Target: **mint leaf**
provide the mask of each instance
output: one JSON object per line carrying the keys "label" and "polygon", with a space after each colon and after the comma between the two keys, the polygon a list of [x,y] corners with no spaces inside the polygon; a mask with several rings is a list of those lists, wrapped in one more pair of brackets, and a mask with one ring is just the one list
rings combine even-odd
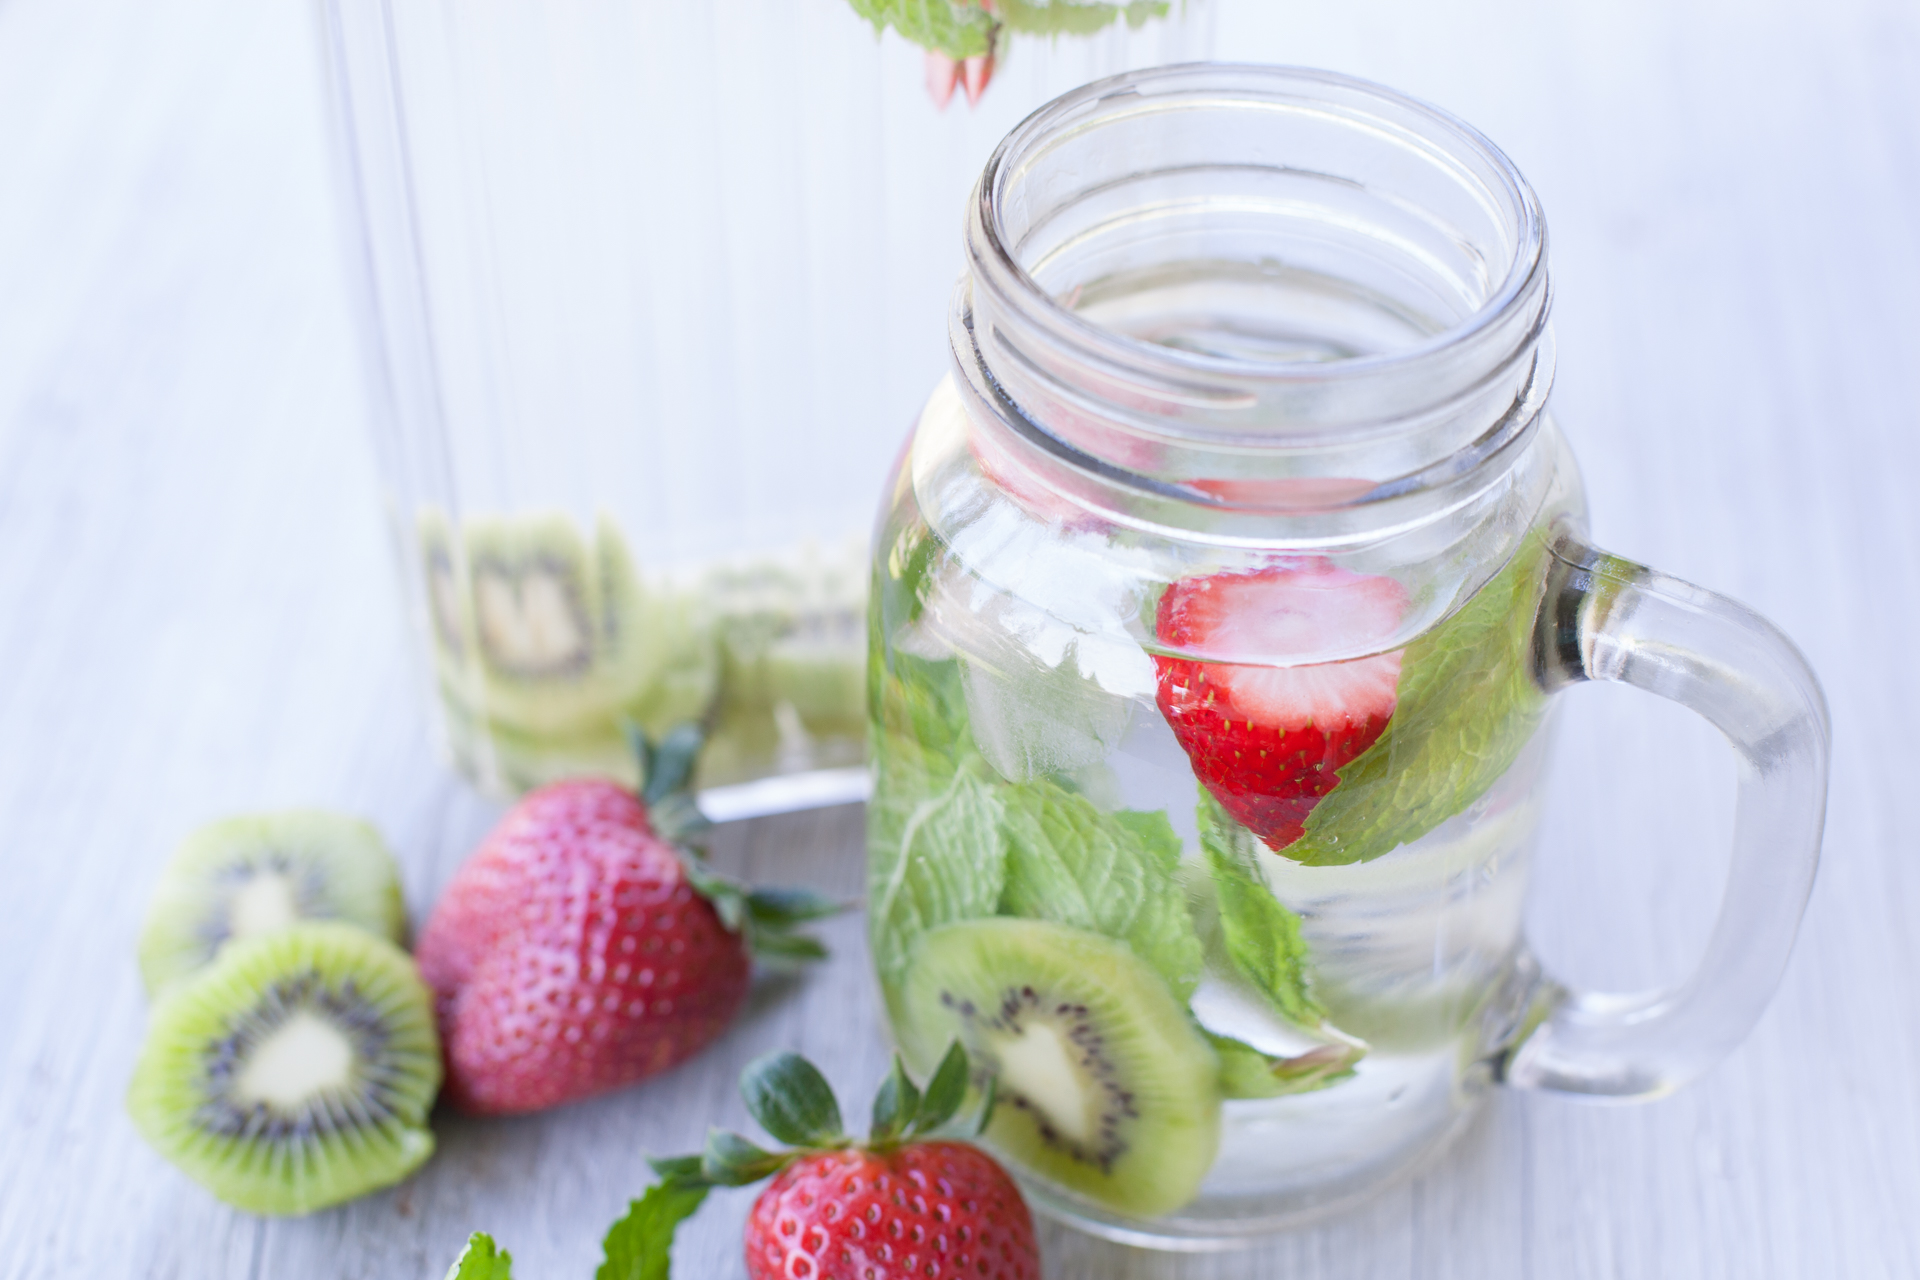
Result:
{"label": "mint leaf", "polygon": [[877,670],[875,735],[885,739],[892,756],[934,773],[954,768],[962,756],[973,751],[964,687],[957,660],[931,661],[895,649],[886,655],[884,668],[878,651],[872,660]]}
{"label": "mint leaf", "polygon": [[595,1280],[668,1280],[671,1249],[677,1226],[699,1208],[708,1194],[709,1187],[668,1179],[649,1187],[641,1198],[630,1202],[627,1214],[611,1226],[603,1242],[604,1261],[595,1273]]}
{"label": "mint leaf", "polygon": [[1314,1091],[1349,1077],[1366,1050],[1360,1046],[1342,1042],[1324,1044],[1292,1057],[1272,1056],[1231,1037],[1205,1032],[1221,1063],[1220,1082],[1223,1096],[1230,1099],[1260,1099]]}
{"label": "mint leaf", "polygon": [[1086,35],[1099,31],[1124,17],[1129,27],[1136,28],[1151,18],[1165,16],[1170,8],[1166,0],[1135,0],[1131,3],[1080,2],[1076,0],[1041,0],[1037,4],[1025,0],[998,0],[996,10],[1009,29],[1022,33],[1046,35]]}
{"label": "mint leaf", "polygon": [[1406,648],[1402,664],[1396,708],[1383,734],[1369,749],[1339,770],[1339,783],[1310,811],[1303,835],[1279,853],[1307,865],[1334,865],[1369,860],[1422,836],[1478,799],[1512,764],[1539,724],[1546,698],[1534,679],[1533,633],[1549,555],[1542,530],[1529,533],[1516,556],[1457,613]]}
{"label": "mint leaf", "polygon": [[445,1280],[511,1280],[511,1254],[499,1250],[488,1234],[476,1232],[471,1235],[463,1251],[447,1273]]}
{"label": "mint leaf", "polygon": [[1165,978],[1177,997],[1184,1001],[1198,982],[1203,965],[1202,951],[1178,876],[1180,841],[1163,813],[1105,814],[1084,798],[1048,780],[1001,788],[1007,849],[1006,886],[1000,902],[1004,913],[1074,926],[1121,940]]}
{"label": "mint leaf", "polygon": [[978,761],[964,768],[926,769],[892,754],[897,744],[885,738],[879,742],[875,793],[868,809],[869,877],[869,933],[876,969],[884,988],[890,989],[901,977],[914,942],[929,929],[959,920],[993,915],[999,902],[1006,875],[1006,853],[1000,833],[1000,802],[992,787],[977,776]]}
{"label": "mint leaf", "polygon": [[740,1089],[749,1114],[772,1136],[795,1147],[831,1146],[842,1139],[842,1119],[833,1091],[818,1069],[797,1054],[783,1051],[766,1054],[750,1063],[741,1076]]}
{"label": "mint leaf", "polygon": [[989,52],[994,24],[991,16],[975,3],[951,3],[947,0],[851,0],[854,11],[874,25],[877,33],[890,25],[909,41],[925,49],[942,52],[956,60]]}
{"label": "mint leaf", "polygon": [[1211,873],[1225,947],[1236,970],[1287,1020],[1302,1027],[1316,1027],[1325,1020],[1325,1012],[1309,991],[1307,974],[1308,956],[1298,917],[1274,896],[1259,867],[1260,847],[1251,833],[1232,819],[1202,787],[1197,813],[1200,838]]}

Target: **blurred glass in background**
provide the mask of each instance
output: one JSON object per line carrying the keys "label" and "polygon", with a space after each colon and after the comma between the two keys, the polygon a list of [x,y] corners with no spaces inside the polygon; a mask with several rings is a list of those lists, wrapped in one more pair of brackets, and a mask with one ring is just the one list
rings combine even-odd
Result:
{"label": "blurred glass in background", "polygon": [[1213,15],[1209,0],[1117,5],[964,0],[950,8],[958,26],[926,29],[928,7],[875,0],[603,0],[560,6],[533,0],[398,4],[385,0],[323,0],[343,176],[359,234],[360,304],[387,504],[448,753],[468,778],[501,795],[580,771],[632,776],[624,723],[657,735],[685,720],[707,725],[701,786],[762,782],[727,815],[856,797],[863,790],[866,548],[875,496],[928,387],[943,374],[945,303],[958,270],[964,199],[995,141],[1059,92],[1129,68],[1210,56]]}

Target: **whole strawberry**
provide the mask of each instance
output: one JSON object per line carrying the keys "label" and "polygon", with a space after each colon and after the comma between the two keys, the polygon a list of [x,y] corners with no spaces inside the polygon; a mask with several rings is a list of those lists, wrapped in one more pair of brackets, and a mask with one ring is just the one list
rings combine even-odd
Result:
{"label": "whole strawberry", "polygon": [[[1040,1262],[1030,1214],[1013,1180],[985,1153],[963,1141],[935,1136],[957,1114],[967,1091],[969,1062],[955,1043],[921,1095],[897,1059],[874,1104],[872,1129],[864,1145],[847,1139],[832,1090],[811,1063],[791,1053],[771,1054],[749,1065],[740,1082],[748,1109],[767,1131],[796,1149],[771,1153],[732,1133],[713,1131],[701,1156],[653,1162],[661,1178],[607,1236],[604,1275],[664,1275],[674,1226],[697,1209],[712,1185],[741,1186],[774,1175],[752,1206],[745,1234],[745,1260],[750,1280],[928,1280],[1039,1280]],[[993,1103],[990,1090],[970,1134],[983,1127]]]}
{"label": "whole strawberry", "polygon": [[530,794],[511,810],[454,878],[420,935],[416,957],[435,998],[446,1062],[447,1098],[463,1110],[488,1115],[538,1110],[625,1086],[674,1066],[718,1038],[747,996],[753,948],[800,958],[820,954],[817,944],[784,932],[794,923],[835,909],[808,894],[748,892],[713,873],[671,837],[697,825],[697,811],[682,791],[700,740],[688,731],[642,751],[648,786],[640,798],[607,780],[559,782]]}
{"label": "whole strawberry", "polygon": [[1270,662],[1254,663],[1156,656],[1158,705],[1200,780],[1228,813],[1277,851],[1301,837],[1310,811],[1339,782],[1337,772],[1380,738],[1396,706],[1401,654],[1396,650],[1344,661],[1282,666],[1289,658],[1333,650],[1362,650],[1389,640],[1398,629],[1408,600],[1404,588],[1392,578],[1356,574],[1320,560],[1248,573],[1212,575],[1179,580],[1162,595],[1156,617],[1156,638],[1200,659],[1260,656]]}

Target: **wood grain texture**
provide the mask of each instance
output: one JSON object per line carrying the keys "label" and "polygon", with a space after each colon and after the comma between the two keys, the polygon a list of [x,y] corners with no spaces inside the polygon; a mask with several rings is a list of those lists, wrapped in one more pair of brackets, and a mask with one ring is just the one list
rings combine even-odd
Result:
{"label": "wood grain texture", "polygon": [[[645,1180],[643,1153],[691,1149],[708,1124],[741,1122],[733,1075],[756,1052],[789,1045],[818,1057],[850,1098],[869,1090],[884,1062],[856,920],[829,925],[836,960],[787,990],[764,984],[747,1015],[710,1054],[643,1088],[534,1119],[440,1124],[441,1154],[407,1187],[302,1221],[265,1223],[219,1206],[139,1144],[120,1105],[145,1015],[131,945],[160,857],[195,823],[231,811],[295,802],[339,805],[375,819],[400,851],[417,915],[495,816],[432,757],[387,559],[338,269],[309,15],[285,0],[9,0],[0,10],[0,813],[0,1277],[438,1277],[470,1228],[494,1230],[531,1280],[591,1274],[602,1229]],[[1242,1254],[1182,1257],[1141,1254],[1049,1229],[1049,1276],[1142,1278],[1899,1277],[1920,1274],[1920,864],[1904,811],[1920,776],[1920,686],[1904,647],[1920,620],[1920,12],[1907,0],[1547,6],[1512,0],[1314,4],[1237,0],[1221,14],[1221,54],[1328,66],[1384,80],[1453,109],[1505,146],[1540,190],[1553,229],[1560,359],[1556,409],[1581,455],[1603,544],[1749,602],[1798,640],[1825,681],[1837,735],[1826,861],[1784,989],[1752,1039],[1703,1083],[1667,1101],[1631,1109],[1502,1095],[1439,1167],[1356,1211]],[[1714,735],[1679,712],[1612,688],[1568,694],[1532,920],[1541,954],[1580,982],[1631,988],[1683,974],[1710,927],[1730,822],[1731,765]],[[860,813],[848,808],[724,828],[716,854],[744,873],[852,894],[860,885]],[[683,1233],[678,1275],[736,1277],[745,1193],[727,1193]]]}

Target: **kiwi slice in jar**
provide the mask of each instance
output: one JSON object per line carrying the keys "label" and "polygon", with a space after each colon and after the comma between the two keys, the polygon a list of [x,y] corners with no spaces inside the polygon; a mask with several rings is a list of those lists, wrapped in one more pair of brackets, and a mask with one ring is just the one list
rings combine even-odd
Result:
{"label": "kiwi slice in jar", "polygon": [[347,924],[307,923],[232,944],[209,967],[173,988],[155,1009],[128,1096],[128,1110],[138,1130],[156,1150],[223,1200],[246,1211],[276,1215],[307,1214],[400,1181],[427,1159],[434,1147],[426,1122],[443,1071],[430,994],[409,956],[391,943]]}
{"label": "kiwi slice in jar", "polygon": [[1039,920],[993,918],[954,923],[930,931],[917,942],[903,984],[901,1045],[913,1066],[927,1070],[955,1036],[964,1044],[977,1070],[993,1075],[998,1101],[986,1138],[1025,1169],[1103,1206],[1144,1217],[1170,1212],[1192,1200],[1218,1149],[1220,1116],[1219,1065],[1214,1053],[1161,978],[1122,943],[1087,931]]}
{"label": "kiwi slice in jar", "polygon": [[228,941],[276,931],[303,920],[340,920],[401,944],[406,938],[406,916],[396,864],[376,829],[361,820],[327,811],[299,809],[235,817],[203,826],[188,836],[165,866],[152,898],[138,948],[141,972],[150,996],[210,963]]}

